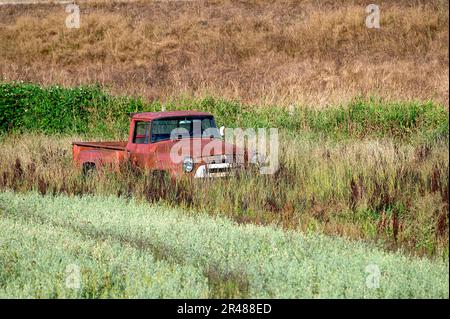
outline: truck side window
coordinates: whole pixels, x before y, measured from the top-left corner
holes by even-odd
[[[133,143],[138,144],[148,144],[149,140],[149,122],[145,122],[139,121],[140,122],[136,122],[135,127],[133,141]]]

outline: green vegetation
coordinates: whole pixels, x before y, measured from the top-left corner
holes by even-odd
[[[146,102],[138,98],[113,96],[97,86],[71,88],[49,87],[20,83],[2,83],[0,87],[0,223],[2,238],[0,261],[0,296],[63,297],[397,297],[448,297],[448,236],[449,232],[448,201],[448,111],[438,104],[415,102],[388,103],[375,99],[355,99],[350,104],[320,109],[298,107],[288,110],[277,107],[247,105],[220,99],[178,100],[164,105],[167,110],[184,109],[206,110],[214,114],[219,125],[230,127],[280,127],[280,167],[275,175],[259,176],[253,172],[243,172],[232,178],[210,181],[179,180],[163,183],[125,163],[119,172],[100,170],[88,179],[72,163],[71,142],[75,140],[108,139],[124,139],[128,133],[129,113],[137,111],[161,111],[160,102]],[[82,290],[67,290],[62,285],[65,267],[74,260],[81,265],[83,276]],[[381,267],[383,280],[379,290],[367,290],[364,284],[364,267],[374,263]],[[140,283],[128,281],[128,272],[118,264],[130,269]],[[46,266],[37,270],[29,268],[35,261]],[[143,270],[147,265],[160,270],[157,274]],[[135,202],[150,202],[156,206],[139,205]],[[46,247],[37,253],[35,247]]]
[[[53,297],[155,297],[159,296],[214,297],[264,297],[309,298],[319,297],[344,298],[448,298],[449,284],[448,262],[406,257],[397,253],[387,253],[375,247],[342,239],[282,230],[275,227],[260,227],[253,225],[238,225],[225,218],[213,218],[197,213],[155,205],[140,204],[133,200],[129,201],[115,197],[85,196],[81,197],[54,196],[42,196],[36,193],[20,194],[9,192],[0,193],[0,250],[0,296]],[[79,291],[65,288],[66,266],[73,263],[80,267],[82,283]],[[373,289],[366,285],[368,265],[376,265],[380,269],[379,288]]]
[[[164,105],[167,110],[189,109],[207,111],[214,114],[219,125],[230,127],[276,127],[292,133],[301,133],[338,139],[372,137],[386,137],[405,138],[418,135],[426,138],[447,137],[449,123],[448,112],[442,107],[433,103],[412,102],[386,103],[378,99],[363,100],[357,99],[347,105],[326,108],[318,110],[299,107],[288,110],[275,106],[265,106],[257,107],[210,97],[198,100],[179,100]],[[124,137],[128,133],[129,112],[160,111],[162,106],[160,102],[145,102],[139,98],[111,96],[98,86],[88,86],[69,88],[54,86],[48,87],[14,82],[0,84],[0,131],[33,131],[51,134],[57,133],[88,134],[92,136],[115,137]]]
[[[0,222],[1,235],[0,244],[0,298],[141,298],[204,298],[208,293],[207,280],[199,270],[191,266],[176,265],[163,261],[159,261],[150,254],[146,254],[128,244],[106,239],[92,239],[62,228],[35,222],[31,227],[22,221],[7,219],[3,213]],[[77,279],[68,276],[76,276],[79,268],[82,289],[69,289],[65,281],[77,285]]]

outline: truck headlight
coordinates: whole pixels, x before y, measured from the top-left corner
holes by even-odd
[[[192,171],[194,167],[194,162],[192,158],[190,157],[186,157],[183,161],[183,168],[184,172],[188,173]]]

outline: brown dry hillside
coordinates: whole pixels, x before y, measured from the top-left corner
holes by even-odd
[[[448,1],[258,1],[254,0],[242,1],[216,0],[212,1],[153,1],[123,2],[101,1],[79,2],[81,13],[81,29],[69,29],[65,27],[66,12],[63,4],[16,5],[0,5],[0,71],[3,81],[20,80],[49,84],[76,85],[97,82],[109,86],[113,93],[141,95],[149,99],[166,99],[181,96],[203,96],[207,94],[237,99],[247,103],[305,104],[319,106],[344,102],[357,95],[375,95],[390,99],[433,99],[448,107]],[[381,7],[381,29],[368,29],[365,25],[365,6],[374,2]]]

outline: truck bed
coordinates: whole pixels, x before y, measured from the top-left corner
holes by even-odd
[[[105,142],[73,142],[73,158],[75,162],[79,165],[85,165],[87,162],[90,165],[95,165],[97,168],[104,165],[112,165],[116,167],[125,159],[127,154],[126,149],[127,142],[113,141],[109,141]]]
[[[108,141],[106,142],[73,142],[72,145],[77,145],[77,146],[93,148],[107,149],[112,150],[125,151],[127,143],[126,141]]]

